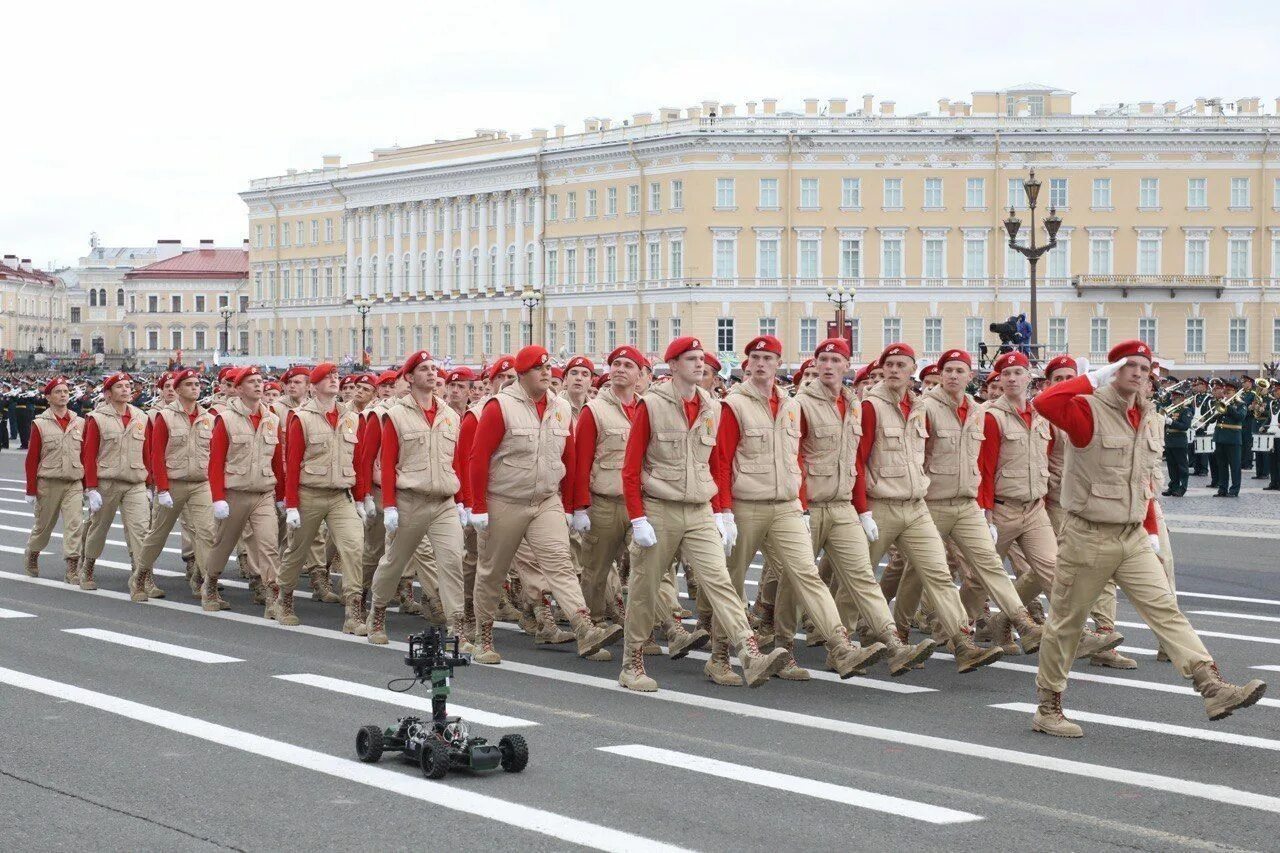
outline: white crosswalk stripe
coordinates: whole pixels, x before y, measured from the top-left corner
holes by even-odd
[[[1218,600],[1245,603],[1272,605],[1280,606],[1280,600],[1273,599],[1246,597],[1194,592],[1188,592],[1179,590],[1175,593],[1179,597],[1199,598],[1211,600]]]
[[[1194,610],[1189,612],[1196,615],[1201,615],[1226,618],[1275,623],[1280,623],[1280,617],[1251,614],[1243,614],[1224,611],[1206,610]]]
[[[14,526],[0,525],[0,531],[7,531],[28,534],[30,530]],[[164,553],[180,555],[182,550],[179,548],[166,547],[162,549]],[[117,540],[106,540],[106,544],[119,547],[127,547],[127,543]],[[50,535],[55,538],[64,538],[62,532],[54,532]],[[182,573],[172,572],[171,574],[175,576]],[[162,574],[158,570],[156,574]]]
[[[1210,637],[1276,645],[1280,645],[1280,639],[1213,631],[1196,628],[1196,633],[1202,637]],[[1151,630],[1149,626],[1142,622],[1122,621],[1117,620],[1114,624],[1118,627],[1136,628],[1143,630]]]
[[[18,517],[28,519],[32,519],[32,512],[29,510],[25,512],[21,511],[8,510],[0,509],[0,515],[5,515]],[[4,529],[18,532],[29,535],[31,529],[27,528],[4,528]],[[180,536],[182,531],[176,527],[169,535],[171,537]],[[117,522],[110,525],[111,529],[123,530],[123,525]],[[25,504],[25,501],[17,500],[11,501],[8,499],[0,498],[0,502],[9,502]],[[166,549],[173,553],[179,553],[179,552]],[[55,533],[55,537],[62,534]]]
[[[29,613],[8,609],[0,608],[0,619],[11,619],[32,618],[36,618],[36,614]]]
[[[432,709],[432,702],[429,696],[425,697],[328,677],[314,674],[273,675],[273,677],[280,680],[425,712],[430,713]],[[451,715],[460,716],[469,723],[498,728],[537,726],[536,722],[458,705],[451,702],[448,707]]]
[[[1065,712],[1069,719],[1078,722],[1085,722],[1196,739],[1276,751],[1280,751],[1280,740],[1241,735],[1225,731],[1218,731],[1082,711],[1068,708]],[[990,705],[994,708],[1032,714],[1036,711],[1036,704],[1015,702]]]
[[[63,629],[64,633],[98,640],[110,643],[202,663],[231,663],[244,662],[242,659],[176,645],[103,629],[84,628],[82,629]]]

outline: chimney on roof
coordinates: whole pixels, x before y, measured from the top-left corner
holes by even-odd
[[[610,129],[612,124],[612,119],[607,117],[600,120],[600,131],[606,131]]]
[[[595,118],[588,118],[584,120],[584,127],[586,132],[597,132],[600,128],[600,121]]]
[[[554,125],[555,136],[558,138],[562,138],[565,134],[565,129],[566,127],[563,123]]]
[[[816,116],[818,113],[818,107],[819,99],[813,98],[804,98],[805,110],[805,115],[812,116]]]
[[[23,272],[31,273],[33,270],[31,259],[21,259],[19,267]]]
[[[646,125],[652,122],[652,113],[645,112],[643,113],[639,113],[633,114],[632,121],[633,125]]]
[[[702,115],[701,106],[695,105],[686,108],[686,118],[691,119],[699,119]]]
[[[211,250],[215,248],[213,239],[203,238],[199,240],[199,248],[202,250]]]
[[[847,114],[847,107],[848,99],[844,97],[829,98],[828,107],[829,115],[843,115]]]
[[[1194,102],[1195,106],[1195,113],[1198,115],[1206,115],[1206,98],[1202,97],[1197,97]]]
[[[894,115],[895,103],[894,101],[889,100],[887,101],[881,101],[880,110],[881,115],[888,116]]]
[[[721,117],[731,117],[736,115],[736,105],[732,104],[723,104],[721,107]]]
[[[325,168],[339,168],[341,165],[341,155],[328,154],[330,155],[322,155],[322,166]]]
[[[1256,97],[1248,97],[1237,100],[1237,110],[1238,114],[1258,114],[1260,111],[1260,99]]]
[[[157,246],[176,245],[181,245],[182,240],[178,239],[157,239]]]
[[[705,100],[701,103],[703,114],[710,116],[714,113],[720,115],[719,102],[714,100]]]
[[[243,248],[246,250],[249,248],[249,239],[245,237],[242,241]]]
[[[659,120],[665,122],[676,121],[680,119],[680,112],[679,108],[659,108]]]
[[[946,98],[942,98],[938,100],[938,109],[939,115],[947,115],[951,114],[951,106],[950,99]]]
[[[763,108],[763,115],[775,115],[778,101],[777,98],[762,98]]]
[[[873,104],[874,98],[873,94],[864,94],[863,99],[862,113],[867,116],[871,115],[873,111]]]
[[[1168,100],[1163,103],[1163,110],[1166,115],[1171,115],[1177,113],[1177,104],[1176,100]]]
[[[548,137],[548,133],[547,129],[541,128],[534,128],[531,132],[532,138],[539,139],[545,139]]]
[[[1154,102],[1148,101],[1139,102],[1139,113],[1143,115],[1153,115],[1155,111],[1155,106]]]
[[[745,103],[747,111],[747,116],[752,116],[756,115],[757,101],[747,101]]]

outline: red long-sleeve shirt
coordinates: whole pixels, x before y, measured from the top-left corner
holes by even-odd
[[[505,421],[498,401],[492,399],[485,404],[476,432],[471,452],[470,472],[471,476],[471,508],[474,513],[487,514],[487,493],[491,459],[506,433]],[[562,504],[566,512],[571,512],[573,505],[575,446],[573,429],[570,425],[570,434],[566,439],[562,454],[562,463],[567,470],[560,484]],[[542,400],[534,402],[537,416],[541,422],[546,410],[547,400],[545,396]]]
[[[222,417],[216,415],[210,443],[210,458],[208,474],[212,501],[226,501],[225,468],[230,441]],[[281,444],[276,444],[271,463],[276,479],[274,494],[277,501],[282,500],[284,495],[283,451]],[[256,413],[250,416],[251,424],[256,433],[261,421],[261,415]]]
[[[712,503],[714,512],[732,511],[733,507],[732,487],[733,483],[733,463],[741,437],[741,429],[733,410],[728,404],[722,404],[722,411],[717,433],[716,446],[713,451],[712,473],[717,485],[717,494]],[[776,420],[780,407],[780,400],[775,389],[769,396],[770,415]]]
[[[641,472],[651,436],[651,430],[647,408],[641,400],[634,414],[625,452],[622,475],[624,496],[629,518],[633,520],[645,515],[641,482]],[[701,409],[699,398],[696,394],[692,399],[682,401],[688,425],[691,429],[696,421]],[[715,476],[715,463],[716,455],[713,448],[711,459],[713,479]]]
[[[1035,409],[1055,426],[1067,434],[1073,445],[1078,448],[1086,447],[1092,440],[1094,432],[1094,422],[1090,405],[1081,398],[1093,393],[1092,384],[1087,375],[1082,375],[1049,387],[1038,395],[1033,402]],[[1149,501],[1143,525],[1148,534],[1158,534],[1158,525],[1155,514],[1154,501]],[[1139,428],[1142,418],[1141,411],[1134,405],[1127,410],[1127,419],[1135,431]]]
[[[359,439],[355,453],[356,482],[353,491],[354,500],[361,501],[371,493],[373,487],[372,478],[374,463],[380,456],[383,439],[382,419],[374,412],[360,414]]]
[[[459,502],[470,510],[472,504],[471,497],[473,491],[470,481],[471,471],[471,455],[478,424],[478,418],[469,410],[462,415],[458,441],[455,451],[454,468],[461,484]]]
[[[38,472],[41,453],[41,434],[39,429],[32,429],[29,438],[28,452],[25,458],[26,494],[33,496],[37,495],[37,486]],[[71,421],[71,414],[69,411],[64,417],[55,416],[55,420],[61,430],[65,433]]]
[[[590,477],[596,453],[598,430],[591,409],[584,406],[579,415],[575,427],[575,464],[574,505],[575,509],[585,509],[591,504],[590,485]],[[632,402],[621,404],[622,410],[629,421],[634,421],[639,405],[639,397],[633,397]]]
[[[86,418],[82,448],[82,464],[84,468],[84,488],[89,489],[96,489],[98,485],[97,463],[100,446],[100,435],[96,420],[92,418]],[[145,466],[149,456],[149,442],[144,438],[142,453]],[[132,419],[130,413],[126,410],[122,417],[122,424],[126,431]]]
[[[148,428],[150,437],[150,462],[149,469],[157,491],[169,491],[169,482],[167,472],[166,455],[169,432],[165,419],[158,415],[149,420]],[[194,424],[200,414],[198,408],[188,415],[190,423]]]
[[[856,511],[861,514],[868,510],[868,500],[866,490],[866,464],[874,445],[877,422],[874,405],[868,400],[862,400],[861,419],[863,432],[859,442],[856,459],[856,477],[853,500]],[[912,400],[905,393],[899,404],[904,417],[909,417],[912,409]]]
[[[296,417],[290,418],[287,428],[284,474],[284,498],[287,508],[298,508],[298,493],[302,464],[306,447],[306,439],[300,418]],[[339,418],[339,413],[336,407],[325,413],[327,422],[332,429],[336,430]]]

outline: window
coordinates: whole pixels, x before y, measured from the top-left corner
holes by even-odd
[[[1248,353],[1248,319],[1241,317],[1235,317],[1229,319],[1228,336],[1228,354],[1242,355]]]
[[[1006,243],[1006,277],[1011,280],[1025,280],[1028,275],[1028,264],[1023,255],[1011,246]],[[1025,241],[1020,233],[1017,243],[1025,246]]]
[[[596,217],[598,214],[598,191],[595,189],[588,189],[586,199],[586,217]]]
[[[596,349],[597,338],[596,334],[597,330],[596,321],[592,320],[585,323],[585,348],[587,353],[594,353]]]
[[[660,182],[650,182],[649,187],[648,211],[651,213],[656,213],[660,211],[661,203],[661,187]]]
[[[1096,209],[1110,209],[1112,205],[1111,194],[1111,180],[1100,178],[1093,181],[1091,206]]]
[[[1140,238],[1138,242],[1138,275],[1158,275],[1160,271],[1160,240],[1156,238]]]
[[[587,284],[595,284],[598,279],[597,251],[596,247],[587,247],[585,259],[585,276]]]
[[[678,279],[683,277],[683,248],[682,241],[678,240],[673,240],[670,244],[670,258],[669,277]]]
[[[928,279],[942,279],[945,274],[945,240],[940,237],[928,237],[923,242],[924,251],[923,256],[923,276]]]
[[[1089,273],[1097,275],[1110,275],[1112,271],[1112,241],[1109,234],[1104,236],[1091,236],[1090,241],[1090,262]]]
[[[759,320],[759,330],[758,334],[762,336],[764,335],[777,336],[777,318],[773,317],[761,317]]]
[[[1104,317],[1092,317],[1090,325],[1090,348],[1091,354],[1105,353],[1110,349],[1109,338],[1109,319]]]
[[[269,237],[267,246],[270,248],[275,246],[276,242],[276,233],[277,229],[276,225],[273,224],[269,226]]]
[[[670,188],[671,198],[671,208],[674,210],[682,210],[683,206],[683,180],[671,180]]]
[[[171,340],[170,347],[174,350],[179,350],[183,348],[183,331],[180,329],[171,329]]]
[[[194,309],[195,313],[204,313],[206,310],[206,296],[203,294],[198,294],[194,296]]]
[[[1020,178],[1009,178],[1007,182],[1007,206],[1014,209],[1027,209],[1027,203],[1026,192],[1024,186],[1024,179]]]
[[[158,313],[158,296],[153,294],[147,296],[148,313]]]
[[[1207,275],[1208,240],[1202,237],[1187,238],[1186,246],[1185,272],[1189,275]]]
[[[682,336],[682,319],[678,316],[674,316],[670,318],[669,323],[670,338],[674,339]]]
[[[860,239],[845,238],[840,241],[840,265],[839,274],[841,278],[856,279],[862,277],[861,253],[862,243]]]
[[[633,184],[628,186],[627,214],[638,214],[640,206],[640,184]]]
[[[1070,250],[1069,237],[1063,236],[1060,231],[1058,246],[1048,253],[1048,277],[1053,278],[1064,279],[1070,276]]]
[[[1188,178],[1187,203],[1187,207],[1192,209],[1201,208],[1207,208],[1207,178]]]
[[[612,352],[617,346],[617,325],[615,320],[607,320],[605,326],[606,330],[604,351]]]
[[[757,276],[761,279],[776,279],[779,274],[779,254],[778,249],[779,241],[773,238],[763,239],[757,241]]]
[[[1069,199],[1068,194],[1068,179],[1064,178],[1050,178],[1050,188],[1049,198],[1050,206],[1054,208],[1067,208]]]
[[[976,209],[983,209],[986,207],[985,196],[985,178],[968,178],[966,182],[966,199],[965,204],[967,208]]]
[[[550,221],[556,221],[559,217],[559,194],[552,194],[547,196],[547,219]]]
[[[1141,317],[1138,322],[1138,338],[1149,346],[1154,351],[1158,350],[1157,341],[1157,320],[1153,317]]]
[[[1251,240],[1247,238],[1228,238],[1228,276],[1232,278],[1248,278],[1250,273],[1250,254]]]
[[[571,191],[566,193],[566,218],[570,220],[576,219],[577,215],[577,191]]]
[[[881,276],[888,279],[897,278],[902,275],[902,239],[898,236],[882,238]]]
[[[979,237],[966,237],[964,244],[964,269],[963,274],[965,279],[974,280],[985,278],[986,274],[986,239]]]
[[[648,255],[646,261],[647,267],[645,271],[645,276],[647,280],[656,280],[661,278],[661,243],[655,240],[647,244]]]
[[[884,180],[883,191],[883,207],[887,209],[901,209],[903,205],[902,194],[902,178],[888,178]]]
[[[638,321],[634,318],[626,320],[626,343],[630,345],[634,345],[638,343]]]
[[[842,195],[841,206],[844,208],[861,208],[861,193],[860,178],[842,178]]]
[[[81,310],[78,306],[70,308],[70,323],[81,323]],[[72,349],[73,352],[78,349],[74,346]]]
[[[901,318],[895,317],[885,317],[882,323],[882,346],[886,347],[893,343],[901,341],[902,337],[902,322]]]
[[[1280,179],[1274,179],[1273,184],[1273,196],[1272,207],[1276,209],[1280,209]]]
[[[570,284],[577,283],[577,248],[566,247],[565,252],[565,283]]]
[[[254,248],[262,248],[263,244],[263,226],[259,224],[254,227]]]
[[[183,300],[181,294],[171,294],[171,300],[170,311],[173,313],[182,313],[183,309]]]
[[[724,353],[731,353],[736,351],[734,328],[734,320],[731,318],[719,318],[717,321],[717,351]]]
[[[625,248],[625,281],[630,282],[635,282],[639,280],[639,247],[638,243],[628,243]]]
[[[820,263],[820,240],[814,239],[801,239],[798,244],[799,250],[799,274],[802,279],[817,279],[821,276]]]
[[[546,252],[546,281],[550,282],[554,282],[558,281],[559,271],[559,254],[557,250],[551,249]],[[490,272],[490,280],[492,281],[494,273]],[[491,264],[494,258],[491,254]]]
[[[816,178],[801,178],[800,207],[803,209],[817,209],[819,206],[819,180]]]
[[[1069,349],[1067,331],[1067,319],[1063,317],[1051,317],[1048,321],[1048,328],[1047,345],[1049,353],[1066,353]]]
[[[97,291],[93,289],[89,289],[89,307],[97,307]]]
[[[733,279],[736,274],[735,241],[731,238],[717,238],[714,242],[714,257],[713,276],[717,279]]]
[[[942,317],[926,317],[924,321],[924,344],[925,354],[936,355],[942,351],[943,327]]]
[[[577,327],[575,322],[568,322],[566,325],[566,348],[572,353],[577,351]]]
[[[779,207],[778,190],[778,180],[775,178],[765,178],[759,180],[759,206],[763,209],[770,209]]]
[[[719,209],[735,208],[735,179],[731,178],[718,178],[716,181],[716,199],[715,206]]]
[[[1280,318],[1275,318],[1273,321],[1273,335],[1272,352],[1273,354],[1280,353]]]
[[[943,182],[941,178],[926,178],[924,184],[924,209],[941,209],[943,206]]]
[[[1186,354],[1203,354],[1205,343],[1205,322],[1203,318],[1193,317],[1186,320]]]
[[[281,247],[288,247],[290,244],[291,227],[289,223],[282,223],[280,229],[280,243]]]
[[[1158,209],[1159,205],[1159,180],[1156,178],[1141,178],[1139,189],[1139,209]]]
[[[310,225],[311,239],[310,241],[312,245],[319,244],[319,219],[312,219]]]
[[[605,214],[608,216],[616,216],[618,212],[618,196],[617,187],[608,187],[606,190],[606,207]]]
[[[125,292],[123,288],[118,288],[116,292],[116,303],[117,307],[124,307],[125,303]]]
[[[1233,209],[1248,209],[1250,205],[1249,178],[1245,177],[1234,177],[1230,179],[1230,207]]]
[[[658,318],[654,317],[650,317],[648,323],[648,350],[654,354],[660,349],[660,324]]]
[[[857,317],[846,317],[846,322],[850,336],[851,352],[855,354],[860,353],[860,319]]]
[[[147,336],[147,349],[152,350],[159,350],[158,336],[159,334],[158,330],[148,330],[146,334]]]
[[[618,270],[617,263],[617,246],[605,246],[605,281],[608,283],[616,283]]]
[[[303,220],[296,221],[296,244],[299,246],[305,245],[304,228],[305,224]]]
[[[815,318],[801,318],[799,322],[799,351],[806,353],[811,353],[818,347],[818,320]]]

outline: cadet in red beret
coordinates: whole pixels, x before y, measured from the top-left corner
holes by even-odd
[[[448,404],[461,418],[470,406],[470,391],[472,383],[477,379],[475,375],[468,367],[457,367],[448,372],[445,380],[444,395]]]
[[[815,359],[811,357],[802,362],[792,379],[793,386],[797,390],[805,383],[818,379],[818,372]]]
[[[50,406],[33,419],[25,461],[26,501],[35,504],[33,524],[26,546],[24,566],[28,576],[38,576],[38,556],[47,545],[60,518],[63,526],[62,550],[65,566],[64,581],[70,584],[79,583],[79,562],[84,532],[83,505],[82,460],[78,452],[85,425],[83,418],[68,408],[71,395],[70,385],[64,376],[54,376],[41,389]]]
[[[856,397],[860,400],[864,399],[867,391],[875,384],[871,372],[874,366],[874,361],[858,369],[854,375],[853,388]]]
[[[648,368],[651,366],[648,360],[636,347],[629,345],[623,345],[614,349],[608,356],[606,360],[606,366],[612,366],[615,360],[619,358],[625,358],[630,360],[641,368]]]
[[[592,382],[595,378],[593,363],[584,356],[575,356],[566,364],[560,396],[568,402],[572,411],[575,424],[587,401]]]
[[[1046,379],[1050,385],[1072,378],[1078,374],[1077,360],[1068,354],[1063,354],[1055,357],[1046,364],[1044,371]]]
[[[515,380],[517,372],[515,368],[515,361],[513,357],[508,355],[502,355],[490,367],[488,373],[489,382],[493,385],[492,392],[496,393],[502,385]]]
[[[281,377],[281,383],[283,387],[283,393],[281,398],[278,402],[281,412],[287,412],[298,408],[306,401],[309,392],[310,378],[310,367],[303,365],[294,365],[286,370]]]
[[[668,363],[680,357],[685,353],[694,351],[703,352],[704,348],[700,339],[692,336],[683,336],[674,339],[670,342],[664,353],[663,360]]]
[[[937,386],[941,382],[940,371],[938,364],[926,364],[920,370],[919,374],[922,390],[927,390]]]

